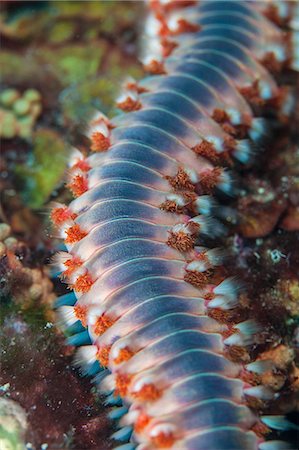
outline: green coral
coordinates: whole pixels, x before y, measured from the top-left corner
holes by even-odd
[[[24,440],[23,438],[24,432],[27,426],[26,419],[25,411],[15,402],[9,399],[5,398],[0,398],[0,446],[1,450],[24,450],[25,446]]]
[[[67,150],[64,142],[58,133],[52,130],[44,128],[36,131],[33,136],[33,141],[32,158],[28,161],[26,165],[18,165],[15,170],[18,184],[22,185],[22,193],[25,203],[32,208],[40,208],[46,201],[55,187],[61,179],[65,170],[67,158]]]

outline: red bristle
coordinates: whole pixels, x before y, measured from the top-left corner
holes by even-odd
[[[178,25],[178,29],[171,33],[173,35],[190,32],[193,33],[200,31],[201,28],[200,25],[196,24],[194,24],[182,18],[177,21]]]
[[[132,396],[140,400],[145,401],[152,401],[156,400],[161,397],[162,393],[154,384],[150,383],[146,384],[144,384],[140,390],[132,393]]]
[[[73,193],[74,197],[78,197],[88,190],[88,182],[86,177],[82,175],[77,174],[67,186],[71,191]]]
[[[114,359],[114,363],[119,364],[125,361],[128,361],[134,354],[134,353],[130,348],[126,346],[126,347],[120,349],[117,357],[115,358]]]
[[[67,236],[65,240],[66,243],[71,244],[75,243],[79,241],[84,238],[87,234],[87,233],[82,230],[78,224],[75,224],[66,230],[66,234]]]
[[[82,260],[78,257],[73,256],[73,257],[67,260],[63,263],[66,268],[67,266],[67,269],[62,273],[63,277],[67,278],[71,276],[72,273],[76,270],[83,264]]]
[[[103,367],[107,367],[109,362],[109,358],[111,347],[112,346],[104,346],[99,348],[97,353],[96,357],[100,363]]]
[[[195,187],[191,180],[189,176],[182,167],[179,167],[177,174],[174,176],[165,176],[165,177],[169,182],[172,187],[177,190],[183,190],[194,191]]]
[[[115,320],[110,317],[109,315],[105,314],[104,314],[98,318],[94,326],[94,333],[97,335],[101,335],[110,327],[114,324]]]
[[[133,82],[127,82],[125,86],[126,88],[126,89],[137,92],[139,94],[144,93],[149,91],[147,89],[142,87],[137,84],[139,83]]]
[[[117,373],[116,376],[116,380],[115,378],[116,384],[115,395],[126,396],[132,377],[132,375]]]
[[[87,293],[90,289],[93,283],[93,281],[89,273],[85,273],[87,274],[81,275],[76,279],[76,280],[73,286],[73,288],[75,291],[83,293]]]
[[[75,170],[77,169],[83,172],[85,172],[89,171],[91,167],[89,165],[85,159],[79,159],[77,162],[72,165],[71,170]]]
[[[211,193],[215,187],[216,187],[219,182],[221,174],[222,174],[223,170],[221,167],[216,167],[212,169],[201,173],[200,178],[200,185],[202,190],[206,193]]]
[[[149,416],[142,412],[138,417],[134,424],[134,429],[136,433],[140,433],[149,423],[151,419]]]
[[[91,137],[92,144],[91,145],[91,150],[95,152],[100,152],[108,150],[110,146],[110,139],[100,132],[94,132]]]
[[[74,220],[77,216],[76,214],[71,212],[66,206],[62,206],[64,207],[58,207],[53,209],[51,213],[51,219],[53,223],[57,226],[61,225],[67,221],[70,220]]]
[[[168,432],[167,433],[162,431],[155,436],[151,438],[152,443],[158,448],[168,448],[173,447],[173,446],[175,442],[175,438],[173,434],[174,433]]]
[[[74,312],[77,319],[81,321],[82,324],[85,328],[87,325],[87,306],[86,306],[78,304],[74,306]]]
[[[162,52],[163,57],[168,57],[172,52],[178,45],[176,42],[168,40],[168,39],[163,38],[162,40],[161,38]]]
[[[163,62],[162,62],[154,59],[149,62],[151,63],[146,64],[143,66],[145,71],[153,75],[159,75],[166,74],[165,68]]]
[[[117,103],[117,107],[121,109],[125,112],[130,112],[138,110],[142,107],[141,102],[138,100],[132,99],[129,95],[124,101],[120,102]]]

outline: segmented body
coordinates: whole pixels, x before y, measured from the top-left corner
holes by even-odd
[[[78,197],[67,207],[57,207],[52,213],[53,221],[61,227],[69,253],[60,257],[64,272],[75,293],[62,298],[58,302],[67,323],[71,325],[78,320],[87,328],[92,344],[84,347],[80,354],[92,370],[107,367],[111,373],[103,380],[102,389],[118,392],[130,410],[121,420],[124,427],[116,436],[122,438],[134,431],[131,440],[140,449],[171,448],[175,449],[252,450],[268,448],[256,431],[261,422],[245,403],[248,396],[271,396],[270,392],[246,383],[243,376],[247,369],[229,357],[227,350],[232,345],[241,347],[250,343],[252,322],[233,326],[217,321],[210,312],[234,308],[238,299],[237,284],[214,269],[223,262],[223,252],[202,247],[204,236],[215,237],[222,232],[222,226],[210,217],[217,210],[213,198],[217,191],[232,192],[231,181],[226,168],[234,164],[234,160],[247,161],[251,151],[263,137],[265,123],[259,119],[268,110],[279,118],[287,115],[290,102],[287,91],[279,87],[266,65],[284,67],[291,57],[289,44],[281,30],[262,15],[263,5],[253,2],[208,2],[152,3],[155,18],[149,25],[159,24],[156,35],[163,57],[148,58],[146,66],[154,74],[140,83],[128,82],[128,95],[119,100],[119,106],[128,112],[109,121],[102,116],[92,124],[91,133],[93,155],[86,157],[74,155],[70,187]],[[85,330],[73,338],[72,343],[87,344],[90,340]]]

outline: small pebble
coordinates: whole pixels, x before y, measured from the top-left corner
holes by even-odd
[[[4,240],[4,243],[8,250],[14,251],[16,249],[18,242],[16,238],[12,237],[8,237],[8,238]]]
[[[35,104],[31,105],[30,112],[31,112],[31,116],[34,118],[36,118],[41,114],[42,110],[42,105],[39,103],[33,103]]]
[[[0,258],[2,258],[6,255],[7,251],[6,253],[6,247],[3,242],[0,242]]]
[[[36,102],[41,100],[41,94],[35,89],[29,89],[24,92],[23,97],[24,98],[30,102]]]
[[[11,232],[11,228],[8,224],[4,223],[0,223],[0,241],[4,241],[9,236]]]
[[[4,138],[6,139],[10,139],[16,136],[17,132],[17,124],[16,119],[13,113],[9,111],[6,111],[3,116],[1,125],[0,130],[0,135]]]
[[[34,284],[30,287],[29,292],[29,294],[33,301],[34,300],[38,300],[42,295],[42,286],[38,284]]]
[[[24,115],[28,113],[30,109],[30,102],[27,100],[23,98],[22,98],[20,99],[19,99],[14,103],[13,108],[14,112],[19,116],[20,116]]]
[[[8,107],[12,105],[20,96],[19,92],[15,89],[11,88],[12,89],[8,89],[4,90],[0,97],[0,101],[4,106]]]

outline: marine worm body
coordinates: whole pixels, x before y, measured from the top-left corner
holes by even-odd
[[[52,219],[61,230],[68,252],[58,255],[63,275],[75,291],[57,300],[65,323],[78,332],[70,338],[70,343],[81,346],[77,357],[100,384],[102,390],[111,394],[108,402],[117,405],[119,394],[124,404],[111,415],[119,419],[122,427],[113,437],[130,442],[120,448],[145,450],[165,448],[184,450],[258,450],[286,448],[284,443],[265,440],[264,431],[272,423],[269,417],[260,418],[248,405],[248,398],[271,398],[272,392],[250,382],[250,375],[264,368],[254,362],[246,366],[230,356],[230,349],[249,346],[258,327],[251,319],[237,325],[216,319],[238,303],[239,284],[232,278],[225,279],[221,267],[225,255],[221,249],[204,247],[205,238],[216,238],[223,233],[223,225],[211,216],[227,214],[215,201],[220,191],[230,195],[233,189],[229,169],[247,161],[266,133],[266,116],[287,120],[293,98],[285,86],[280,86],[273,74],[293,65],[292,38],[265,16],[269,3],[225,1],[183,2],[152,2],[151,6],[153,14],[147,25],[154,55],[146,58],[145,65],[151,75],[139,83],[129,80],[126,85],[127,92],[118,100],[118,106],[126,112],[110,120],[101,115],[92,122],[89,132],[93,154],[87,157],[76,153],[72,156],[70,187],[76,197],[68,207],[59,204],[52,212]],[[286,24],[294,12],[294,6],[285,5],[286,11],[276,2],[276,17]]]

